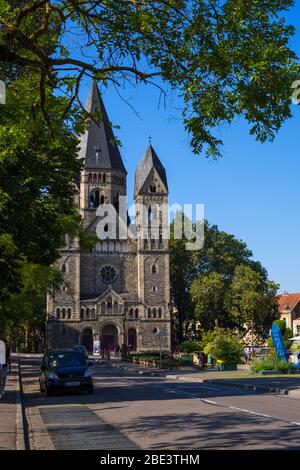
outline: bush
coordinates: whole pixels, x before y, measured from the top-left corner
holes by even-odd
[[[252,371],[257,373],[263,370],[278,370],[283,373],[292,371],[293,370],[293,366],[291,363],[287,363],[282,361],[275,361],[277,360],[271,357],[267,357],[269,358],[263,358],[259,360],[252,364],[251,369]]]
[[[208,349],[212,356],[226,364],[238,364],[241,360],[243,352],[243,347],[240,343],[239,337],[231,333],[224,333],[216,336],[211,343],[206,346],[206,352]]]
[[[284,373],[285,372],[287,373],[292,371],[294,368],[292,364],[290,363],[288,363],[280,361],[278,363],[278,369],[279,371]]]
[[[277,370],[277,363],[275,359],[270,357],[266,358],[263,358],[254,362],[251,366],[251,370],[256,373],[263,370]]]
[[[180,348],[181,348],[183,352],[188,353],[196,353],[201,351],[201,343],[195,340],[186,340],[188,341],[184,341],[180,344]]]

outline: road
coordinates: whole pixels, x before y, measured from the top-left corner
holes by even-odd
[[[38,382],[39,360],[28,358],[22,360],[22,378],[29,424],[31,449],[150,449],[155,450],[178,449],[300,449],[300,400],[272,394],[258,393],[235,388],[191,382],[187,376],[185,381],[155,377],[146,377],[127,373],[104,363],[94,364],[95,395],[73,394],[51,397],[47,397],[39,392]]]

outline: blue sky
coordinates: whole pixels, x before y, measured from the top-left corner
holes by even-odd
[[[205,217],[211,223],[245,241],[253,252],[254,258],[259,260],[268,271],[270,278],[280,284],[280,291],[300,292],[300,164],[299,145],[300,123],[300,107],[293,106],[294,117],[283,126],[274,143],[262,144],[256,142],[249,134],[249,128],[244,122],[237,120],[236,123],[220,130],[224,143],[223,158],[216,162],[194,155],[189,145],[189,139],[180,119],[180,113],[176,107],[178,103],[175,92],[170,93],[167,98],[167,107],[159,106],[159,91],[149,86],[140,86],[137,90],[129,89],[120,92],[125,99],[129,99],[141,118],[137,117],[127,104],[121,101],[117,93],[112,89],[104,91],[103,97],[111,121],[122,126],[116,133],[122,143],[121,151],[128,174],[128,203],[132,202],[134,174],[136,167],[148,144],[148,135],[152,135],[152,144],[165,167],[167,172],[170,194],[169,198],[171,203],[205,203]],[[297,27],[297,34],[293,41],[293,47],[300,57],[300,1],[296,1],[297,6],[288,14],[289,21]],[[87,96],[87,88],[83,88],[83,97]]]

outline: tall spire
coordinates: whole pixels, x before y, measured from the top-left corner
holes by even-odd
[[[112,129],[104,104],[96,82],[94,79],[86,104],[85,109],[97,119],[99,116],[99,122],[92,121],[91,125],[81,137],[80,149],[78,157],[84,159],[84,169],[117,170],[127,175]]]
[[[149,144],[143,157],[138,166],[136,170],[135,179],[135,186],[134,190],[135,196],[139,193],[142,188],[152,169],[156,170],[161,180],[165,187],[166,191],[168,191],[168,187],[165,168],[164,168],[155,151],[151,144]]]

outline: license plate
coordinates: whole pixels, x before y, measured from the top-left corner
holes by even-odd
[[[68,387],[80,386],[80,382],[79,381],[77,382],[67,382],[66,381],[65,386]]]

